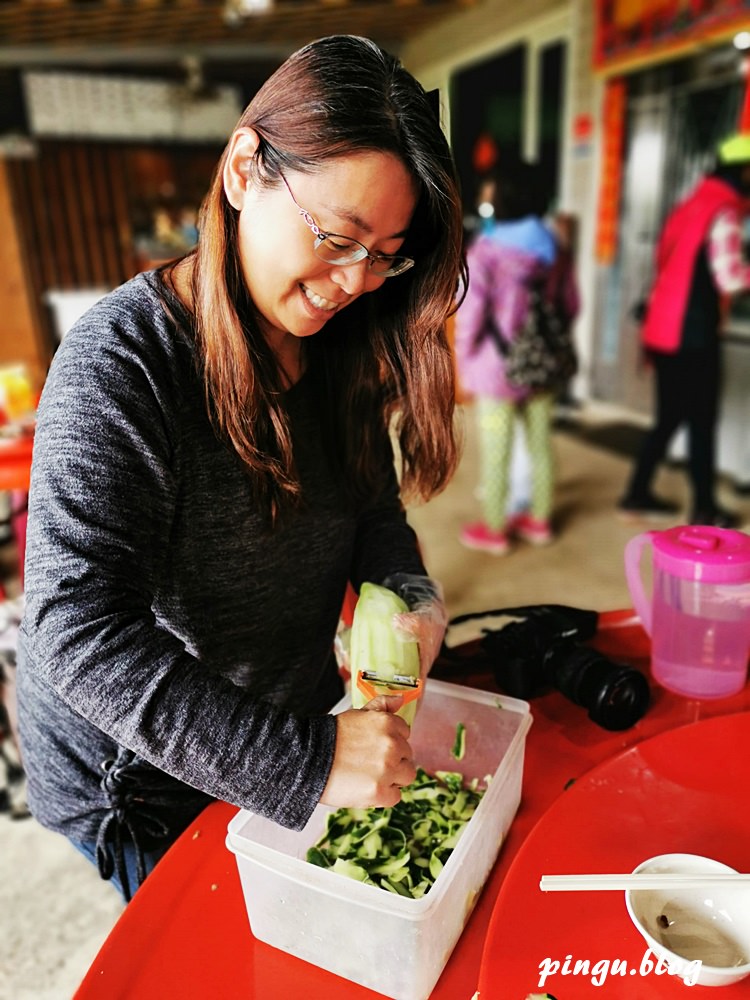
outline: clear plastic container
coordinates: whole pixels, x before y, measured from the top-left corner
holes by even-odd
[[[291,831],[242,809],[228,825],[227,846],[235,855],[252,932],[259,940],[396,1000],[425,1000],[430,995],[476,903],[520,803],[525,742],[531,719],[528,702],[429,679],[411,735],[416,763],[427,770],[459,770],[467,780],[492,775],[489,787],[435,884],[423,898],[413,901],[307,863],[306,852],[324,832],[328,807],[318,806],[303,831]],[[466,726],[466,753],[460,762],[451,756],[458,722]],[[338,712],[350,707],[348,696],[333,711]]]

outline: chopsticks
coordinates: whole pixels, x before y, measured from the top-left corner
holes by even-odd
[[[543,875],[538,886],[543,891],[635,890],[684,889],[721,886],[722,888],[737,887],[750,887],[750,874],[730,873],[681,874],[677,873],[638,873],[634,874],[595,874]]]

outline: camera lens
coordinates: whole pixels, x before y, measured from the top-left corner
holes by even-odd
[[[555,650],[547,665],[552,681],[561,693],[575,703],[587,709],[590,719],[607,730],[616,731],[628,728],[634,724],[645,714],[650,698],[648,682],[641,672],[622,664],[615,663],[589,647],[570,646]]]

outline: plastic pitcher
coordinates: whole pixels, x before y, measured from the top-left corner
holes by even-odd
[[[750,641],[750,536],[740,531],[704,526],[683,526],[661,531],[649,531],[632,538],[625,547],[626,577],[635,608],[651,640],[652,653],[651,666],[654,679],[664,687],[678,694],[697,699],[725,697],[739,692],[746,682]],[[652,598],[646,597],[640,566],[642,551],[646,544],[652,545]]]

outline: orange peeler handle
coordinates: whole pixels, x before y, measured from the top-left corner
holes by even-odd
[[[373,683],[363,677],[363,671],[359,670],[357,674],[357,688],[370,698],[374,698],[382,694],[397,694],[403,696],[403,706],[421,697],[422,693],[422,679],[417,679],[416,687],[407,689],[387,689],[387,684],[384,683],[378,686],[387,690],[377,690]]]

